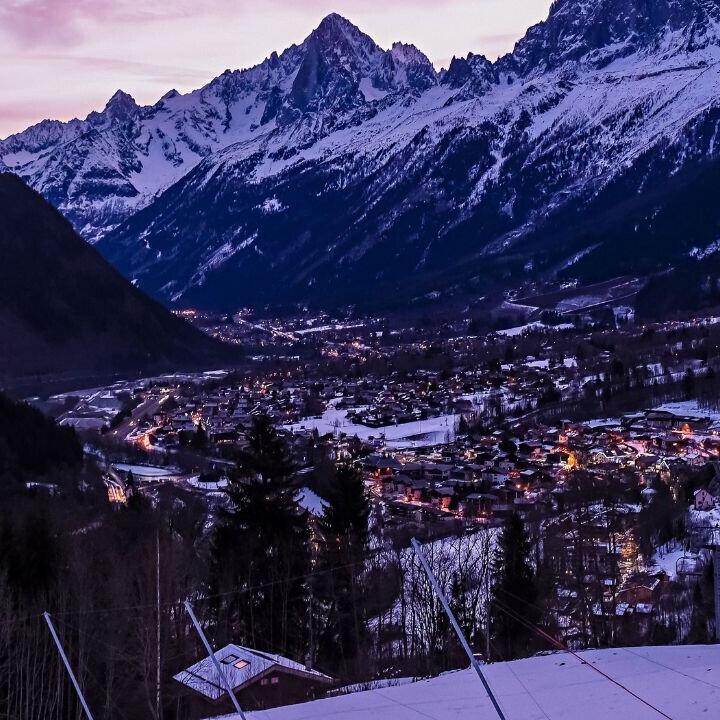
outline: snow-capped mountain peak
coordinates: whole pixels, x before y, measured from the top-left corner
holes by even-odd
[[[199,90],[183,95],[171,89],[152,106],[141,108],[129,94],[118,89],[102,111],[91,112],[86,119],[62,123],[48,120],[0,142],[0,158],[59,207],[91,242],[149,202],[208,156],[233,144],[293,129],[296,140],[307,145],[350,122],[373,113],[373,103],[399,101],[404,93],[421,93],[437,83],[437,76],[429,60],[415,47],[398,43],[387,52],[343,16],[331,14],[299,45],[294,45],[281,53],[273,52],[260,64],[245,70],[227,70]]]
[[[429,60],[413,46],[396,43],[390,51],[382,50],[372,39],[339,14],[331,14],[326,17],[302,45],[303,58],[294,81],[288,104],[289,113],[284,116],[285,123],[297,120],[300,114],[310,111],[331,110],[336,113],[345,113],[368,102],[382,98],[385,94],[405,89],[425,89],[436,81],[435,73]]]
[[[374,41],[368,36],[360,31],[358,27],[342,16],[337,13],[331,13],[324,17],[316,29],[312,31],[308,39],[315,39],[321,44],[326,46],[345,45],[349,47],[359,48],[363,46],[376,48]]]
[[[601,234],[601,223],[570,231],[590,216],[626,218],[615,207],[633,197],[633,236],[655,237],[657,206],[645,211],[643,203],[661,196],[670,180],[699,163],[713,163],[720,152],[720,44],[718,0],[556,0],[546,20],[530,29],[510,54],[493,63],[479,53],[455,58],[441,74],[415,46],[398,42],[386,50],[349,21],[336,14],[327,17],[302,41],[246,70],[228,70],[191,94],[167,93],[153,106],[139,108],[129,96],[118,92],[102,112],[67,124],[46,121],[0,143],[0,160],[44,193],[91,241],[102,237],[101,250],[138,283],[165,300],[227,307],[257,299],[305,299],[311,294],[367,300],[367,287],[383,288],[387,296],[459,286],[463,277],[481,294],[529,271],[601,272],[595,253],[618,236],[619,253],[633,245],[617,228]],[[641,260],[649,266],[664,241],[648,242],[646,250],[624,261],[622,275]],[[692,246],[707,247],[718,238],[710,225],[706,237],[688,238]],[[664,258],[683,243],[666,243]]]
[[[103,112],[91,112],[87,117],[85,121],[96,127],[106,125],[110,125],[114,122],[120,123],[125,122],[131,119],[136,115],[140,108],[132,96],[121,90],[117,90],[106,104]]]
[[[119,89],[114,94],[107,102],[104,112],[116,115],[128,115],[136,111],[139,107],[132,96],[125,92]]]

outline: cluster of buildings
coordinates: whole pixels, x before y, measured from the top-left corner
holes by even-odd
[[[407,503],[419,512],[435,510],[474,522],[499,522],[512,510],[526,515],[536,510],[547,514],[564,509],[570,478],[579,471],[598,483],[613,481],[625,487],[629,493],[637,491],[641,502],[651,502],[654,482],[661,481],[676,491],[692,471],[720,458],[720,424],[707,417],[677,413],[667,410],[652,410],[619,418],[587,422],[562,422],[554,426],[537,425],[483,435],[468,431],[441,447],[420,447],[370,454],[361,462],[376,495],[388,501],[394,510]],[[707,505],[715,497],[706,490],[697,494],[696,502]],[[332,438],[330,442],[342,442],[343,438]]]
[[[472,427],[444,446],[375,450],[358,460],[376,502],[382,507],[386,526],[461,523],[470,528],[479,524],[499,527],[510,513],[518,513],[541,540],[545,558],[558,586],[553,609],[557,635],[579,647],[602,641],[621,631],[625,637],[644,637],[668,618],[668,605],[675,610],[682,596],[689,602],[684,576],[696,577],[708,555],[688,542],[674,547],[663,560],[658,552],[641,554],[636,531],[643,512],[652,512],[659,492],[693,506],[687,523],[720,523],[720,424],[711,411],[705,414],[694,405],[683,404],[625,415],[619,418],[580,422],[563,421],[552,426],[517,424],[513,431],[473,432]],[[688,496],[682,495],[701,469],[707,481]],[[341,438],[328,438],[329,442],[343,442]]]

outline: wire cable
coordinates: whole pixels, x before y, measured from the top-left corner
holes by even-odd
[[[670,716],[634,692],[599,668],[583,659],[578,653],[572,650],[563,643],[550,635],[537,626],[523,618],[497,600],[492,600],[493,604],[500,610],[520,624],[534,632],[540,637],[546,640],[556,647],[570,654],[582,663],[657,713],[668,720],[674,720]]]

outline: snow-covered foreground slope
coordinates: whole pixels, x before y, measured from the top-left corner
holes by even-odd
[[[657,720],[663,716],[591,669],[593,665],[674,720],[708,720],[717,716],[720,708],[720,646],[676,646],[590,651],[582,653],[585,665],[571,655],[557,654],[506,663],[497,663],[485,668],[490,683],[508,720]],[[496,720],[497,716],[474,671],[466,670],[443,675],[434,679],[388,687],[283,708],[247,714],[248,720],[416,720],[421,717],[433,720]],[[237,720],[238,716],[230,714],[225,720]]]

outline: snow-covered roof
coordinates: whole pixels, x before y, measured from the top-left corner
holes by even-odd
[[[232,688],[237,689],[276,666],[326,682],[331,682],[332,678],[315,670],[307,669],[304,665],[283,656],[266,653],[233,644],[230,644],[214,653]],[[216,700],[226,693],[225,685],[219,676],[209,655],[190,667],[175,675],[173,679],[212,700]]]

